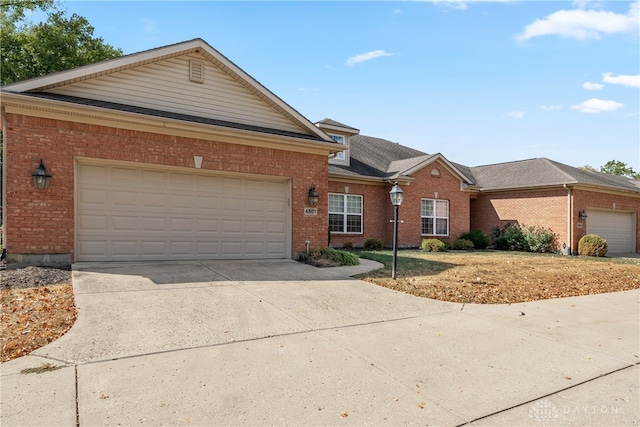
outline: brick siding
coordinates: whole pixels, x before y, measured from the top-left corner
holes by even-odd
[[[305,241],[309,240],[313,249],[327,246],[327,203],[319,203],[317,216],[303,216],[304,207],[308,205],[307,196],[310,185],[315,183],[319,194],[326,195],[328,191],[327,175],[328,169],[326,156],[173,136],[13,114],[7,114],[4,150],[6,174],[6,244],[8,253],[23,254],[71,254],[73,260],[74,244],[74,157],[83,157],[150,164],[193,168],[193,155],[205,157],[201,169],[289,177],[292,184],[292,253],[305,250]],[[38,165],[41,158],[52,177],[50,188],[38,191],[33,187],[31,175]]]
[[[469,194],[460,190],[460,180],[452,174],[439,161],[425,167],[413,174],[414,180],[408,185],[403,185],[404,199],[399,209],[398,247],[419,247],[423,238],[435,237],[444,241],[457,239],[460,234],[469,230]],[[389,195],[392,185],[372,185],[354,184],[330,181],[329,186],[330,192],[345,193],[345,186],[349,188],[349,194],[364,195],[364,205],[363,234],[332,234],[331,245],[338,248],[348,241],[358,247],[361,247],[367,238],[380,238],[386,246],[392,246],[393,238],[393,222],[394,212]],[[421,202],[423,198],[449,200],[449,236],[421,236],[422,221],[421,216]],[[431,175],[432,168],[438,168],[442,175],[435,177]]]
[[[612,209],[614,202],[618,210],[635,211],[640,211],[640,198],[579,190],[572,190],[571,201],[572,236],[570,242],[567,232],[567,189],[560,189],[483,193],[478,195],[477,199],[471,201],[471,229],[479,229],[491,235],[492,227],[500,227],[508,223],[549,228],[559,236],[559,245],[566,243],[573,253],[577,253],[578,242],[581,237],[588,232],[588,220],[582,228],[578,228],[578,212],[590,208],[599,208]],[[636,240],[636,251],[638,251],[639,234]],[[636,234],[640,228],[637,223]]]

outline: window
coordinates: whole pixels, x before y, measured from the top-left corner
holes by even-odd
[[[345,144],[345,137],[341,135],[329,134],[329,135],[335,142],[340,144],[343,145]],[[334,159],[340,160],[344,160],[345,158],[345,153],[346,152],[342,151],[337,153]]]
[[[449,201],[445,200],[422,199],[421,213],[422,225],[422,235],[433,235],[446,236],[448,235],[449,217]]]
[[[329,231],[335,233],[362,233],[362,196],[357,195],[339,194],[333,194],[329,193]]]

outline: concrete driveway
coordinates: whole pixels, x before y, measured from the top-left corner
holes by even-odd
[[[344,268],[319,269],[291,261],[195,261],[163,263],[85,264],[74,265],[74,287],[79,316],[71,331],[55,342],[27,356],[2,365],[2,425],[355,425],[376,424],[399,425],[639,425],[640,369],[639,292],[635,291],[508,305],[462,305],[414,297],[349,278],[356,271]],[[22,369],[41,366],[45,362],[61,368],[38,374],[21,374]]]

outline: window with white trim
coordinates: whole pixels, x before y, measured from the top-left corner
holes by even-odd
[[[422,229],[421,234],[426,235],[447,236],[449,233],[449,200],[423,199],[421,201],[421,213]]]
[[[327,134],[337,143],[343,145],[345,145],[345,137],[341,135],[331,134]],[[345,153],[346,152],[343,151],[336,153],[334,159],[339,160],[345,160]]]
[[[328,197],[329,215],[329,231],[333,233],[362,233],[363,203],[363,197],[359,195],[341,194],[330,193]]]

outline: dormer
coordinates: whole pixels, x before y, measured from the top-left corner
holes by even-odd
[[[337,153],[328,159],[330,164],[350,166],[349,148],[350,144],[349,140],[351,136],[359,134],[359,129],[354,128],[330,119],[326,119],[326,118],[316,123],[316,126],[322,130],[338,144],[344,145],[345,150]]]

